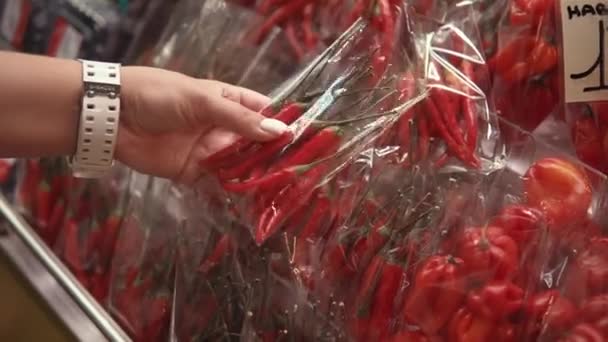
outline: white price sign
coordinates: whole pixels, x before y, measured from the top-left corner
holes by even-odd
[[[566,0],[561,0],[560,5],[563,39],[563,58],[565,97],[565,103],[608,101],[608,71],[606,58],[608,19],[608,3],[604,4],[598,1]]]

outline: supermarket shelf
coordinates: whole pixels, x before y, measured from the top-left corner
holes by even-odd
[[[77,281],[70,272],[35,233],[22,217],[17,213],[4,196],[0,193],[0,253],[4,253],[34,291],[45,302],[52,312],[71,334],[79,341],[131,341],[124,332],[98,303],[88,293]]]

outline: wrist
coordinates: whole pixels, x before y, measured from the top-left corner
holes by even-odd
[[[121,102],[120,98],[121,90],[121,70],[118,64],[82,60],[81,64],[83,88],[78,129],[78,135],[75,153],[70,158],[75,176],[86,178],[97,178],[102,176],[112,168],[121,109]]]

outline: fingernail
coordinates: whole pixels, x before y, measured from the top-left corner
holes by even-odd
[[[280,135],[287,131],[288,127],[286,124],[278,120],[272,119],[263,119],[260,124],[260,128],[265,132],[274,135]]]

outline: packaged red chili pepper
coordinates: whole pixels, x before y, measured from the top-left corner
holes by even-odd
[[[293,79],[278,89],[270,107],[262,112],[275,113],[274,117],[290,125],[290,130],[277,140],[265,143],[239,141],[202,161],[200,165],[220,180],[221,196],[228,196],[233,204],[234,219],[251,229],[257,243],[262,244],[274,235],[281,232],[295,213],[312,201],[315,190],[328,182],[356,156],[363,151],[388,128],[396,124],[400,116],[421,97],[413,61],[403,50],[414,40],[401,29],[409,24],[404,8],[385,1],[378,17],[359,20]],[[331,221],[337,212],[331,212],[328,204],[313,213],[311,219]],[[321,236],[329,226],[321,227],[308,226],[301,239],[311,238],[310,234]],[[407,71],[413,77],[409,83],[392,77],[393,72]],[[325,193],[326,201],[334,200],[332,194]],[[397,86],[406,84],[406,88],[396,92]],[[260,166],[266,168],[267,173],[260,172]]]
[[[109,297],[107,301],[108,310],[131,335],[134,340],[161,340],[167,337],[172,310],[175,276],[176,236],[178,226],[184,219],[180,193],[170,186],[170,182],[132,173],[129,187],[129,197],[125,214],[121,223],[113,253],[110,271]],[[111,214],[103,227],[103,238],[107,237],[108,232],[115,229]],[[98,257],[102,256],[103,247],[106,243],[103,239],[98,242],[100,246]]]
[[[315,38],[316,32],[311,30],[304,31],[303,18],[297,18],[293,15],[273,24],[272,18],[263,16],[251,8],[246,8],[225,0],[215,0],[205,1],[187,0],[179,3],[153,52],[152,62],[155,66],[167,68],[202,78],[213,79],[254,89],[263,93],[268,93],[299,70],[300,65],[318,54],[323,48],[321,40]],[[250,32],[262,27],[266,27],[259,41],[251,41]],[[311,41],[307,44],[301,43],[305,32],[313,33]],[[290,29],[280,30],[279,23]],[[303,6],[299,11],[304,12]]]

